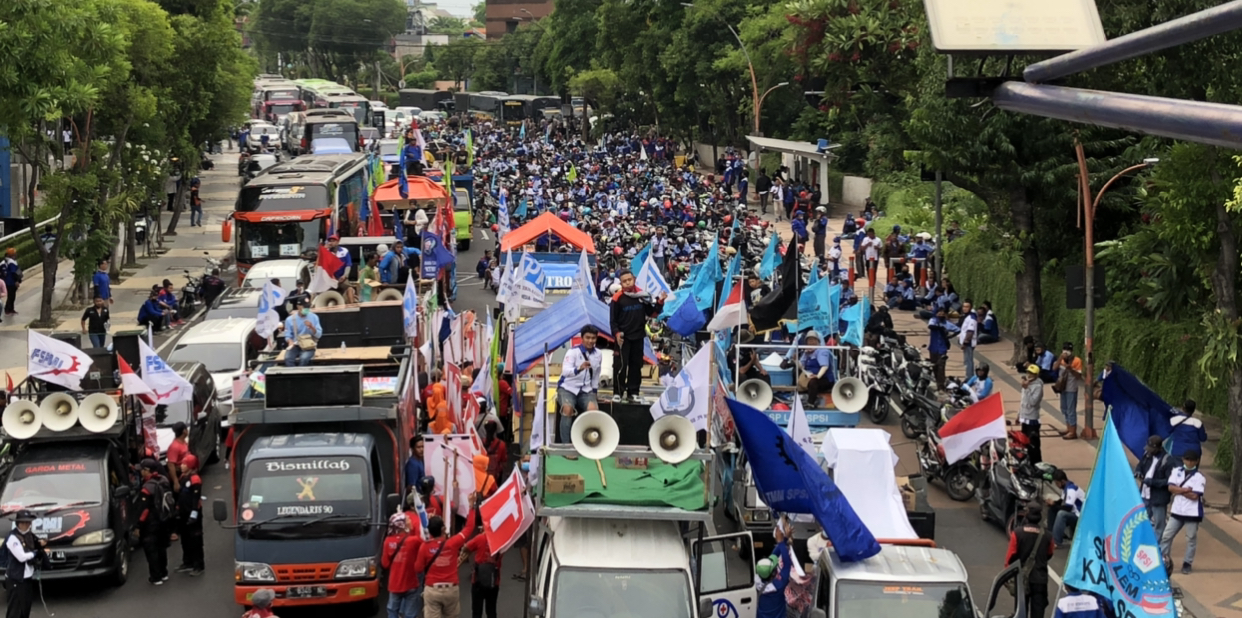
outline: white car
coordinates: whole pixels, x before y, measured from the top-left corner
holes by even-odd
[[[385,102],[377,100],[370,100],[369,102],[370,106],[373,111],[378,110],[387,110],[388,108]]]
[[[417,117],[418,117],[420,123],[428,124],[432,124],[443,121],[448,116],[444,111],[429,110],[421,112]]]
[[[290,259],[277,259],[260,261],[250,268],[241,284],[241,288],[252,288],[261,289],[267,281],[275,279],[279,280],[282,288],[288,293],[296,289],[297,281],[309,285],[311,275],[310,262],[297,258]]]
[[[424,111],[420,108],[415,106],[399,106],[393,109],[403,114],[404,114],[407,120],[418,116]]]

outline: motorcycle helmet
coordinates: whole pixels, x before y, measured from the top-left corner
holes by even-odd
[[[491,231],[495,233],[498,233],[499,228],[498,224],[492,224],[491,227]]]
[[[419,493],[423,495],[429,495],[434,490],[435,484],[435,478],[428,476],[423,476],[418,482],[417,488]]]
[[[921,357],[919,350],[915,348],[906,348],[903,353],[906,360],[910,362],[918,362]]]
[[[697,227],[700,229],[706,229],[707,223],[706,225],[706,221],[698,221]]]
[[[614,247],[613,251],[614,255],[620,256],[624,253],[622,248],[618,246],[619,247]]]
[[[733,220],[733,216],[731,215],[726,215],[723,219],[723,224],[725,225],[729,225],[731,224]]]

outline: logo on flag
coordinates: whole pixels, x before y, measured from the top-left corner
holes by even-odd
[[[670,414],[681,416],[692,422],[696,430],[707,430],[708,409],[710,404],[710,346],[703,346],[680,371],[673,382],[650,408],[653,419],[657,419]]]
[[[417,290],[415,286],[415,278],[411,276],[407,278],[407,283],[404,291],[402,308],[403,312],[403,321],[404,331],[407,337],[415,337],[417,333],[417,319],[418,303]]]
[[[479,505],[486,536],[493,555],[507,551],[533,523],[535,518],[533,505],[520,471],[515,469],[507,481],[500,486],[496,493]]]
[[[286,295],[282,289],[275,286],[269,279],[264,285],[259,301],[256,329],[256,333],[263,338],[268,338],[275,332],[280,322],[277,309],[284,301]]]
[[[140,337],[139,342],[142,370],[142,380],[151,388],[155,401],[160,404],[166,404],[192,400],[193,388],[191,384],[168,366],[150,346]]]
[[[657,265],[649,253],[636,276],[636,284],[639,289],[649,293],[653,298],[657,298],[662,294],[672,294],[672,289],[660,273]],[[666,304],[669,300],[670,299],[666,299]]]
[[[81,390],[80,380],[85,378],[93,361],[86,353],[70,344],[46,336],[28,329],[28,350],[27,371],[28,375],[49,383],[60,385],[73,390]]]

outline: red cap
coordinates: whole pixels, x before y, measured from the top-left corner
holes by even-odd
[[[330,241],[339,241],[340,239],[339,235],[332,235],[327,239]]]

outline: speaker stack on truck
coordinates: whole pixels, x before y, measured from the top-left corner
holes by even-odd
[[[8,437],[18,440],[31,439],[44,430],[53,434],[68,432],[78,426],[92,434],[103,433],[113,428],[120,417],[120,408],[114,399],[106,393],[92,393],[79,400],[74,395],[64,392],[47,394],[39,403],[24,398],[8,403],[0,417],[0,424]]]

